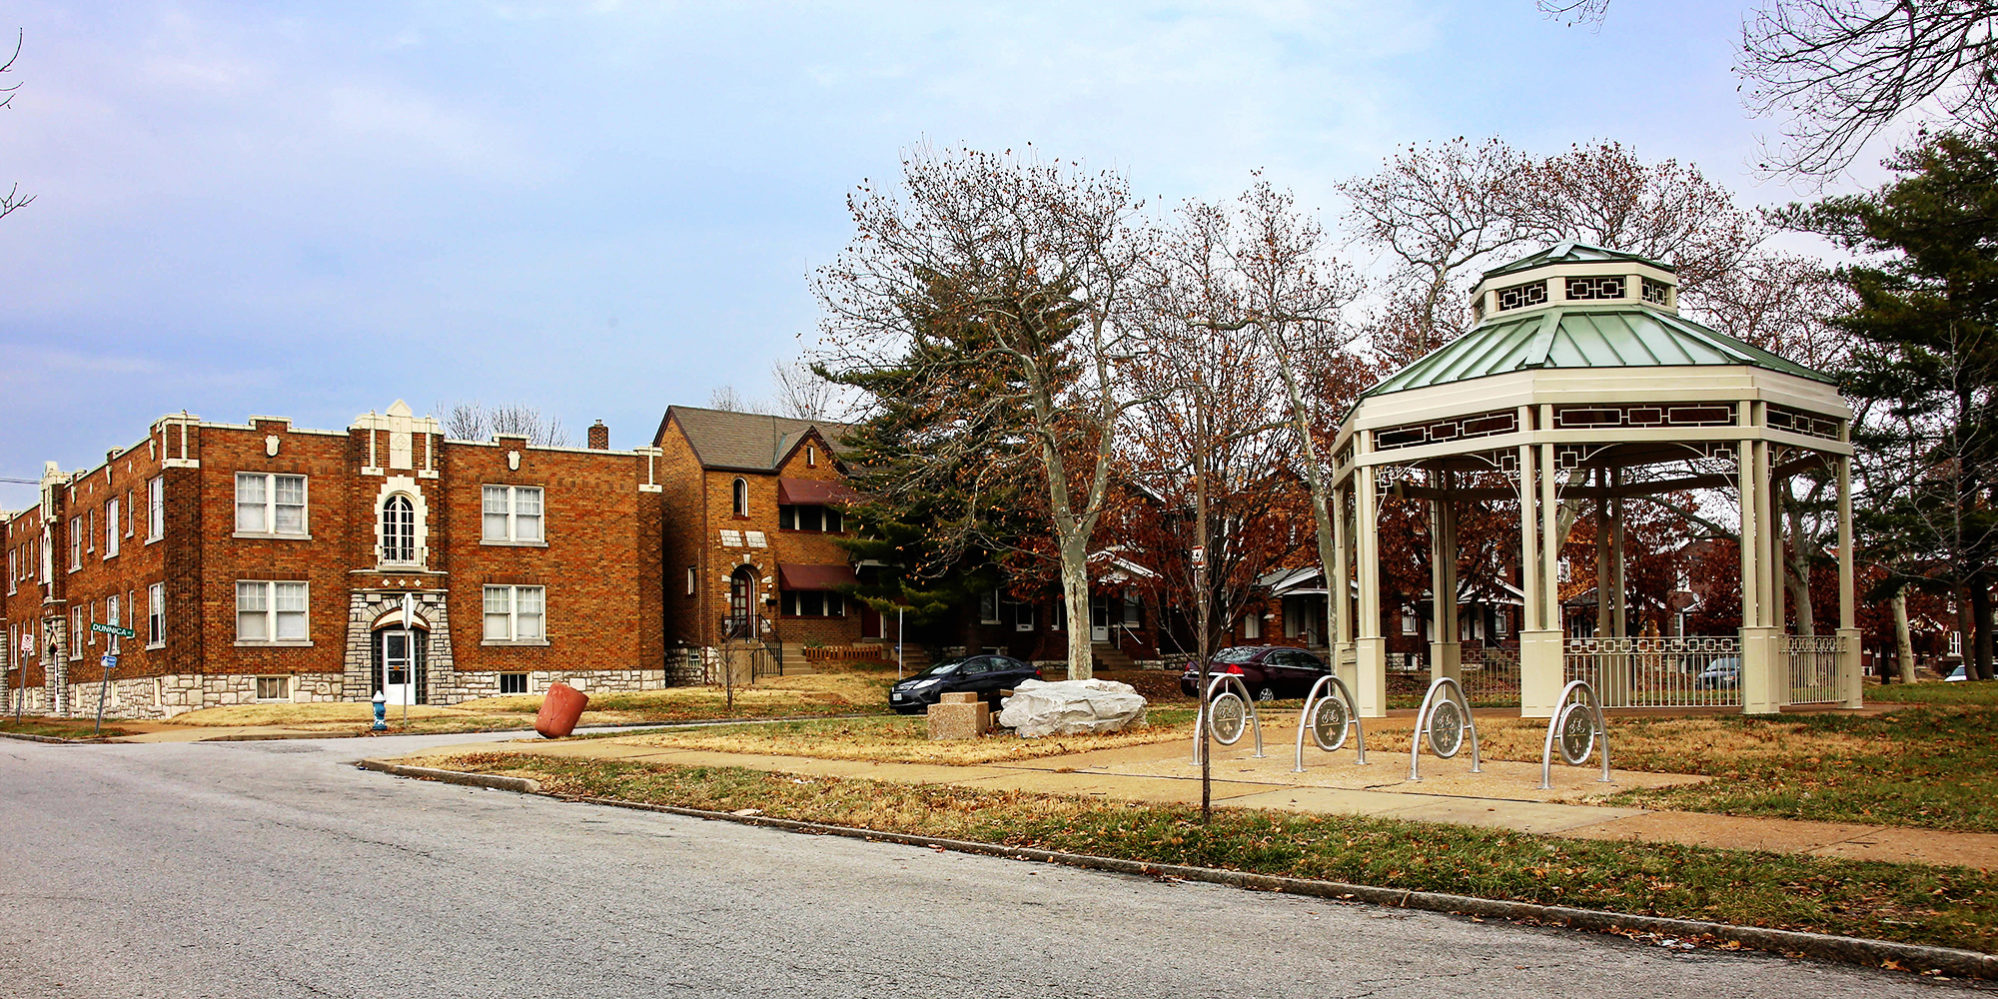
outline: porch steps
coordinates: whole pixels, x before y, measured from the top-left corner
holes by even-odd
[[[1123,650],[1107,643],[1093,643],[1091,647],[1094,668],[1100,670],[1127,670],[1135,668],[1135,663]]]

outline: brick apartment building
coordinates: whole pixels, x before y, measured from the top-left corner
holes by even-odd
[[[503,693],[533,693],[559,678],[585,689],[637,689],[670,683],[660,572],[663,489],[657,450],[611,451],[602,424],[590,428],[588,449],[540,446],[514,435],[481,441],[446,440],[438,423],[398,403],[336,432],[295,428],[287,419],[254,417],[246,424],[211,423],[186,414],[163,417],[134,445],[113,450],[90,470],[66,473],[49,463],[35,507],[4,517],[6,592],[0,600],[10,691],[29,711],[62,714],[95,710],[111,640],[89,628],[99,622],[133,627],[110,676],[109,710],[127,717],[167,716],[200,707],[256,701],[367,701],[380,689],[394,701],[446,703]],[[413,599],[414,614],[403,619],[404,595]]]

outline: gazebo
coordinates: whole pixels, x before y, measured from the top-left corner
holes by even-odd
[[[1432,595],[1457,593],[1457,523],[1467,500],[1518,504],[1523,617],[1518,650],[1521,716],[1548,717],[1567,680],[1589,679],[1609,706],[1737,705],[1746,713],[1763,715],[1800,702],[1859,705],[1861,684],[1851,544],[1850,411],[1830,377],[1680,317],[1674,268],[1633,254],[1568,242],[1486,272],[1473,294],[1474,329],[1370,388],[1345,418],[1334,444],[1335,577],[1355,585],[1332,587],[1334,659],[1367,715],[1380,716],[1387,702],[1377,529],[1385,494],[1427,502],[1431,527]],[[1626,499],[1697,490],[1732,490],[1739,501],[1742,627],[1732,635],[1636,637],[1627,634],[1623,510]],[[1774,500],[1791,475],[1827,469],[1837,484],[1838,629],[1835,636],[1785,633],[1782,520]],[[1565,527],[1591,506],[1596,519],[1598,623],[1595,635],[1565,635],[1557,582]],[[1432,677],[1461,675],[1455,601],[1436,600],[1429,653]]]

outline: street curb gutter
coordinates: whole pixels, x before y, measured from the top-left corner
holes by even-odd
[[[110,737],[77,739],[40,735],[28,733],[0,733],[1,738],[50,744],[73,745],[96,744],[106,744]]]
[[[470,773],[431,768],[407,766],[376,760],[364,760],[357,764],[358,768],[399,776],[426,779],[440,782],[533,794],[541,794],[539,782],[526,778]]]
[[[1958,977],[1998,980],[1998,956],[1973,951],[1880,940],[1491,899],[1139,861],[785,819],[603,798],[550,795],[564,800],[810,833],[934,848],[958,852],[1058,864],[1115,873],[1174,879],[1405,909],[1540,923],[1600,932],[1637,931],[1678,938],[1707,937],[1753,949],[1878,968],[1890,961],[1910,970],[1931,970]],[[363,769],[458,784],[542,794],[538,782],[529,779],[415,767],[370,760],[359,763]]]

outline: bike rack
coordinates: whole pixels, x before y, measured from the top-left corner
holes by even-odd
[[[1296,758],[1293,772],[1304,772],[1304,742],[1307,729],[1311,733],[1313,742],[1329,753],[1343,747],[1349,730],[1356,736],[1357,750],[1356,762],[1361,765],[1366,764],[1363,729],[1356,700],[1347,686],[1336,675],[1327,675],[1318,680],[1309,691],[1300,720],[1296,741]],[[1328,745],[1316,726],[1311,725],[1311,720],[1321,701],[1325,703],[1341,703],[1346,711],[1346,723],[1340,727],[1339,737]],[[1341,700],[1336,702],[1332,700],[1335,695]],[[1326,690],[1328,683],[1332,689]]]
[[[1216,698],[1216,690],[1225,684],[1233,685],[1234,690],[1224,692],[1222,696],[1234,694],[1244,706],[1248,721],[1253,728],[1256,748],[1254,758],[1261,758],[1265,756],[1260,728],[1259,716],[1245,686],[1238,676],[1223,673],[1213,676],[1197,714],[1195,731],[1193,737],[1193,764],[1198,765],[1201,761],[1207,738],[1210,734],[1224,745],[1231,745],[1240,739],[1240,731],[1232,739],[1222,740],[1218,733],[1210,733],[1211,720],[1209,710],[1210,705]]]
[[[1600,739],[1601,775],[1597,782],[1612,783],[1606,720],[1599,697],[1587,681],[1575,680],[1565,685],[1556,703],[1556,711],[1551,718],[1544,745],[1540,789],[1551,789],[1551,764],[1558,737],[1561,758],[1567,765],[1580,765],[1586,762]],[[1589,727],[1585,730],[1575,725],[1577,721],[1587,720]],[[1577,692],[1586,696],[1580,699],[1571,699]],[[1589,710],[1586,715],[1578,714],[1585,707]]]
[[[1452,758],[1461,750],[1463,734],[1468,732],[1473,759],[1472,773],[1482,772],[1475,725],[1469,703],[1459,683],[1450,677],[1438,677],[1430,685],[1419,710],[1413,735],[1409,781],[1421,782],[1418,768],[1421,745],[1426,740],[1430,742],[1432,750],[1441,758]],[[1455,742],[1445,745],[1438,742],[1438,731],[1451,731],[1448,716],[1442,730],[1435,729],[1435,715],[1446,707],[1460,716],[1456,721]],[[1439,693],[1445,695],[1439,700]]]

